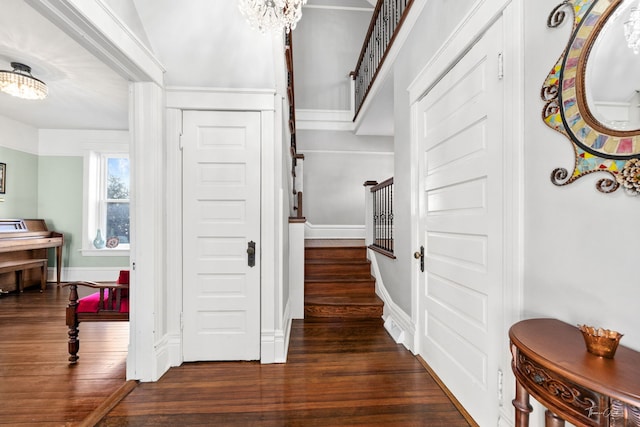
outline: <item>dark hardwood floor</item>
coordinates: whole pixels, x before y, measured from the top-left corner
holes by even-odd
[[[256,362],[189,363],[170,369],[157,383],[141,383],[112,410],[98,425],[103,426],[433,426],[469,426],[467,422],[417,359],[388,336],[380,320],[338,320],[294,321],[287,364],[262,365]],[[124,384],[128,325],[124,322],[82,324],[80,358],[76,366],[68,366],[64,318],[67,290],[50,285],[44,294],[29,288],[23,295],[11,294],[0,297],[0,425],[23,426],[51,426],[78,425]]]
[[[68,288],[59,288],[54,284],[48,284],[46,291],[42,293],[35,287],[27,288],[23,294],[13,292],[0,296],[0,425],[21,426],[57,426],[74,425],[84,419],[125,382],[125,364],[128,341],[128,322],[93,323],[83,323],[80,327],[80,360],[74,367],[68,364],[67,342],[68,338],[65,322],[65,310],[68,300]]]
[[[188,363],[170,370],[156,383],[142,383],[117,405],[99,425],[104,426],[363,426],[465,426],[469,425],[417,359],[403,347],[394,343],[383,328],[382,320],[366,320],[340,321],[294,321],[287,364],[262,365],[256,362]]]

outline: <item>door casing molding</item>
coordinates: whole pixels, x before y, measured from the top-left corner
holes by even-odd
[[[260,111],[261,115],[261,242],[262,246],[261,257],[261,363],[277,363],[286,361],[289,322],[288,306],[279,309],[277,305],[283,284],[277,266],[282,260],[277,259],[280,252],[280,236],[277,225],[281,216],[281,197],[276,194],[276,177],[280,177],[278,160],[282,158],[282,146],[278,142],[275,125],[281,113],[278,96],[272,90],[237,90],[193,88],[166,88],[167,130],[167,178],[168,186],[167,221],[168,246],[174,256],[182,257],[182,204],[174,202],[182,199],[181,177],[182,173],[181,155],[175,155],[180,149],[180,135],[182,131],[182,110]],[[168,299],[172,306],[168,311],[169,334],[176,347],[171,349],[171,366],[182,364],[180,317],[182,309],[182,268],[174,263],[167,263],[167,277],[175,285],[168,288]]]
[[[419,159],[418,101],[445,75],[500,16],[504,16],[504,91],[505,113],[503,134],[505,139],[503,165],[504,218],[503,233],[503,276],[506,284],[503,299],[504,303],[503,334],[506,338],[509,325],[521,320],[522,312],[524,249],[523,227],[524,221],[524,78],[524,37],[522,29],[524,22],[522,2],[507,0],[477,0],[452,34],[408,87],[411,109],[411,151],[413,159]],[[499,422],[510,424],[514,423],[510,402],[514,394],[513,386],[515,382],[510,367],[510,356],[507,348],[501,358],[500,367],[504,377]],[[411,225],[412,247],[417,248],[419,244],[420,181],[418,164],[416,160],[410,165],[411,187]],[[417,324],[420,273],[418,268],[412,270],[412,298],[411,317],[416,327],[414,348],[420,348],[418,340],[423,332],[424,325]]]

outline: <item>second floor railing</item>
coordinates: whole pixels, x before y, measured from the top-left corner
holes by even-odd
[[[354,97],[356,118],[385,58],[414,0],[378,0],[360,54],[355,70],[350,74],[354,80],[355,92]]]

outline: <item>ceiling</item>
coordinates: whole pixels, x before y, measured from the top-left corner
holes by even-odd
[[[49,89],[49,96],[43,101],[27,101],[0,93],[0,115],[40,129],[79,129],[128,130],[128,82],[119,74],[107,66],[86,49],[31,7],[27,0],[2,0],[3,12],[0,16],[0,69],[11,69],[10,62],[21,62],[31,67],[33,76],[45,82]],[[251,30],[239,11],[236,1],[187,0],[178,2],[174,0],[101,0],[122,19],[142,43],[150,49],[165,69],[165,85],[216,88],[273,88],[275,77],[273,58],[272,36]],[[370,7],[377,0],[309,0],[308,5],[318,7]]]
[[[128,130],[128,82],[22,0],[3,0],[3,12],[0,16],[0,69],[11,70],[10,62],[21,62],[31,67],[33,76],[45,82],[49,90],[49,96],[43,101],[27,101],[0,93],[0,115],[40,129],[77,129]],[[141,41],[147,45],[165,68],[165,85],[172,86],[223,88],[274,88],[274,79],[272,37],[249,29],[234,1],[191,0],[178,2],[174,0],[131,0],[125,3],[121,0],[104,0],[127,24]]]
[[[133,0],[150,42],[151,49],[166,69],[165,82],[166,86],[179,86],[221,88],[275,88],[275,73],[273,61],[272,35],[252,30],[240,12],[236,1],[186,0],[181,1],[169,0]]]
[[[33,75],[46,82],[49,88],[49,96],[43,101],[20,100],[0,92],[0,115],[42,129],[90,129],[123,130],[128,128],[128,83],[122,76],[107,66],[77,42],[41,15],[24,0],[2,0],[3,12],[0,16],[0,69],[11,69],[10,62],[16,61],[31,66]],[[217,88],[274,88],[275,74],[272,56],[274,38],[250,29],[238,10],[236,1],[186,0],[103,0],[122,18],[142,42],[147,45],[165,68],[165,85]],[[376,0],[308,0],[311,7],[370,7]],[[605,72],[606,86],[602,94],[612,100],[615,89]],[[385,82],[383,92],[393,92],[391,82]],[[392,114],[385,112],[374,116],[386,115],[392,120]],[[368,133],[375,134],[379,130],[373,129]],[[610,53],[615,49],[602,49]],[[372,122],[380,125],[380,119]]]
[[[47,83],[50,95],[43,101],[34,101],[24,100],[0,93],[0,115],[38,128],[65,129],[128,129],[128,93],[127,82],[32,8],[22,0],[2,0],[3,12],[0,16],[0,69],[11,70],[10,62],[20,62],[31,66],[33,76]]]

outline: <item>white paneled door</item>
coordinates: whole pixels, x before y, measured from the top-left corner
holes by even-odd
[[[415,106],[420,150],[420,189],[421,195],[420,238],[425,250],[425,272],[420,275],[418,310],[420,353],[477,422],[484,426],[497,424],[499,407],[498,370],[504,349],[503,326],[503,171],[503,88],[501,73],[502,20],[498,20],[485,34]]]
[[[260,113],[254,112],[185,111],[183,117],[183,289],[183,356],[186,361],[255,360],[260,359],[260,204]],[[252,241],[255,245],[255,264],[250,266],[248,249]]]

